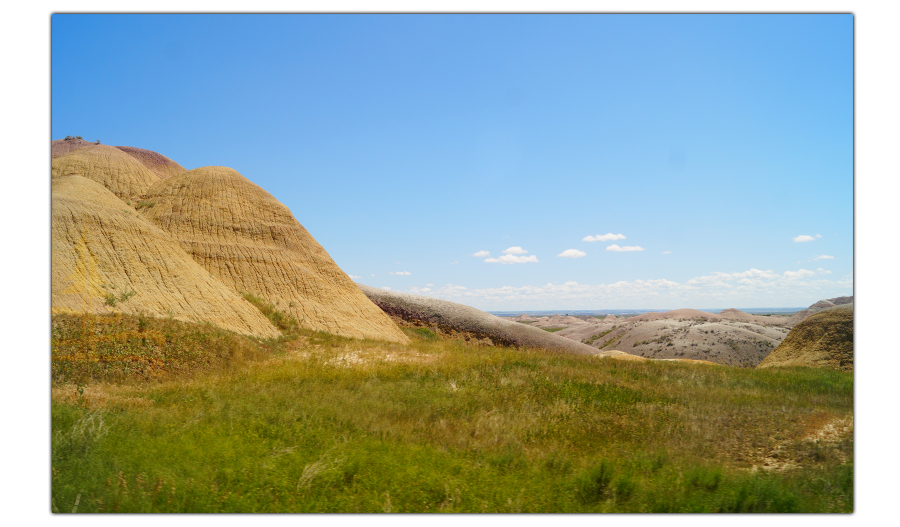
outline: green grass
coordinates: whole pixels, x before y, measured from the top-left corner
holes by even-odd
[[[566,327],[552,328],[543,327],[542,329],[545,331],[553,333],[553,332],[557,332],[567,328]]]
[[[757,370],[686,364],[621,361],[510,348],[465,346],[461,341],[439,339],[420,328],[403,330],[413,339],[409,345],[350,339],[306,330],[284,339],[260,341],[203,326],[147,318],[143,332],[170,330],[171,346],[195,333],[199,336],[181,347],[209,353],[227,343],[255,351],[242,354],[219,352],[218,358],[194,371],[153,377],[120,370],[111,380],[83,375],[84,393],[77,394],[75,377],[55,374],[53,406],[52,505],[57,511],[101,512],[850,512],[853,508],[852,434],[832,443],[803,441],[803,437],[830,419],[852,415],[852,374],[803,368]],[[779,473],[751,472],[757,450],[778,452],[801,467]],[[63,324],[54,317],[54,339],[64,330],[75,332],[77,316]]]

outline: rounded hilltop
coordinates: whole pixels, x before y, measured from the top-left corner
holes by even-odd
[[[282,203],[233,169],[222,167],[203,167],[189,171],[162,154],[135,147],[113,147],[75,137],[52,142],[53,253],[53,289],[52,308],[54,312],[131,312],[214,324],[222,328],[262,337],[277,336],[278,331],[256,306],[247,300],[248,294],[297,319],[301,327],[351,337],[400,342],[410,341],[379,307],[375,307]],[[83,278],[84,291],[76,291]]]
[[[127,146],[116,146],[116,148],[124,152],[139,161],[152,172],[161,178],[165,178],[182,173],[187,171],[184,167],[164,155],[145,149]]]

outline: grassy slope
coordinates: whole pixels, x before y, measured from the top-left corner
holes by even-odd
[[[412,346],[357,340],[300,330],[292,338],[262,342],[208,327],[154,319],[143,322],[143,333],[157,331],[167,339],[164,347],[128,334],[140,321],[123,316],[110,355],[130,356],[130,361],[74,361],[74,352],[86,346],[73,335],[78,320],[54,317],[54,358],[54,369],[52,507],[61,512],[79,511],[276,512],[375,512],[828,511],[851,512],[853,500],[852,433],[834,442],[813,442],[802,439],[832,419],[852,416],[852,374],[807,368],[756,370],[698,365],[621,361],[492,347],[472,347],[435,338],[429,331],[407,329]],[[800,467],[782,472],[750,471],[765,456]]]

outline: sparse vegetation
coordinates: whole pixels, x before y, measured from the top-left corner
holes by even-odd
[[[627,332],[623,332],[623,333],[619,335],[607,342],[602,344],[600,348],[605,348],[613,346],[627,334]]]
[[[583,342],[586,344],[590,345],[594,342],[605,336],[615,330],[617,328],[612,328],[593,336],[588,339],[585,339]]]
[[[713,511],[798,512],[853,511],[852,433],[818,444],[805,439],[828,422],[853,414],[852,374],[823,369],[783,368],[763,370],[615,360],[522,349],[465,346],[461,341],[432,338],[424,328],[404,328],[414,341],[407,345],[352,339],[301,329],[290,338],[263,341],[198,324],[139,316],[92,317],[86,333],[80,316],[53,316],[53,396],[52,507],[65,512],[97,512],[510,512],[696,512]],[[789,470],[750,470],[774,451]],[[94,346],[84,358],[85,342]]]
[[[296,334],[300,331],[300,324],[295,318],[284,312],[277,309],[271,304],[260,297],[250,293],[242,292],[243,298],[250,302],[259,309],[282,334],[288,336]]]

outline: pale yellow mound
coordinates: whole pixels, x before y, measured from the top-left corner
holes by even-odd
[[[203,167],[159,181],[150,188],[144,199],[156,205],[143,209],[145,216],[174,237],[199,264],[234,290],[255,294],[294,316],[304,327],[352,337],[408,342],[407,338],[382,310],[373,304],[296,219],[287,208],[267,192],[232,169],[223,167]]]
[[[117,146],[116,148],[128,154],[140,162],[149,170],[159,177],[164,179],[188,171],[178,163],[163,155],[152,151],[140,148],[125,146]]]
[[[136,200],[149,189],[151,185],[160,179],[135,158],[115,147],[104,145],[92,145],[79,148],[52,160],[52,176],[56,178],[61,176],[76,175],[95,181],[108,189],[119,198],[134,205]]]
[[[761,368],[783,366],[805,366],[830,368],[849,372],[853,372],[853,312],[852,308],[838,307],[811,315],[793,327],[787,337],[756,367]]]
[[[145,314],[158,317],[172,316],[181,320],[198,322],[207,321],[224,329],[264,337],[274,337],[280,334],[258,309],[231,290],[194,261],[169,234],[158,228],[97,182],[77,175],[61,176],[52,179],[52,312],[73,312]],[[111,294],[115,299],[114,305],[108,304],[104,298]]]

